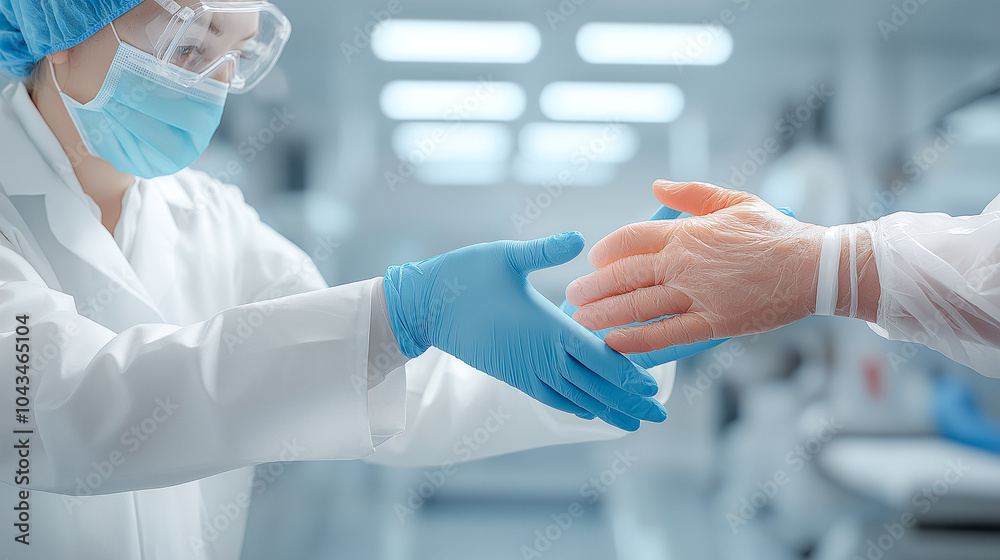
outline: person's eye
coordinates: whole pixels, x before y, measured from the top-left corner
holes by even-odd
[[[199,47],[192,45],[180,45],[175,52],[173,63],[182,66],[189,64],[200,56],[202,51]]]

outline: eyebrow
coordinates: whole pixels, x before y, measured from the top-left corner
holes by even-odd
[[[209,24],[209,31],[214,35],[218,37],[222,37],[223,31],[219,26],[217,26],[214,21]],[[255,37],[258,33],[254,32],[239,41],[246,41]]]

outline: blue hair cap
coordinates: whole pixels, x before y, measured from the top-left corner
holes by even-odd
[[[143,0],[0,0],[0,71],[18,79],[23,79],[29,76],[35,63],[49,54],[76,46],[118,17],[139,4]]]

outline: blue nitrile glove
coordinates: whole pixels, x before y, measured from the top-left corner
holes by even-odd
[[[586,418],[598,417],[610,424],[629,431],[637,430],[641,420],[660,422],[667,416],[664,407],[652,397],[659,390],[653,376],[604,344],[602,340],[570,318],[542,296],[527,281],[528,272],[569,262],[581,252],[585,244],[581,233],[573,232],[530,241],[500,241],[467,247],[417,263],[389,267],[383,283],[392,328],[403,354],[413,359],[432,345],[515,387],[547,405]]]
[[[650,368],[692,356],[711,349],[730,339],[721,339],[698,342],[693,344],[670,347],[656,351],[639,354],[632,354],[627,357],[636,364],[645,368]],[[564,300],[560,308],[567,316],[571,317],[579,307],[570,304]],[[609,328],[593,332],[602,339],[614,328]],[[634,323],[638,325],[643,323]]]
[[[700,353],[711,349],[729,340],[725,339],[704,341],[691,344],[671,347],[647,353],[629,355],[629,359],[635,363],[645,368],[650,368],[696,355]],[[683,213],[662,205],[659,210],[651,217],[649,221],[656,220],[679,219],[690,217],[692,214]],[[567,316],[572,316],[578,308],[564,300],[559,307]],[[594,333],[602,339],[614,328],[609,328]],[[777,209],[789,216],[794,217],[794,213],[788,208],[783,207]],[[663,320],[662,317],[653,321]],[[635,325],[644,323],[635,323]]]
[[[982,412],[977,404],[971,387],[959,378],[942,377],[934,381],[933,405],[935,422],[940,432],[945,438],[996,453],[1000,453],[1000,424]]]

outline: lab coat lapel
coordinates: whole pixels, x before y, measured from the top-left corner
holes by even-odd
[[[92,319],[117,332],[136,324],[151,322],[163,322],[162,316],[115,241],[91,211],[83,197],[68,188],[39,153],[10,108],[6,107],[0,114],[0,151],[14,155],[10,160],[20,162],[17,166],[0,166],[0,183],[15,206],[27,204],[36,195],[44,196],[44,216],[47,223],[32,222],[34,235],[44,254],[59,254],[57,249],[46,245],[57,243],[79,258],[49,261],[59,280],[63,292],[74,296],[78,310]],[[35,230],[47,227],[50,234]]]
[[[137,202],[141,205],[142,223],[136,224],[129,254],[132,269],[140,280],[152,302],[157,306],[173,287],[176,273],[175,263],[176,247],[179,235],[177,225],[165,196],[172,189],[179,189],[173,177],[165,177],[150,181],[144,186],[148,187],[147,191],[134,193],[140,199],[129,202]],[[135,190],[139,185],[131,187]]]

